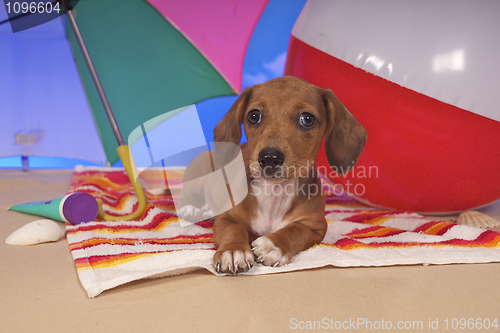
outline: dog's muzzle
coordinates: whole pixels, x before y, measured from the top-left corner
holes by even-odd
[[[274,177],[280,169],[284,162],[284,154],[280,150],[273,148],[266,148],[261,150],[258,156],[258,162],[263,171],[265,177]]]

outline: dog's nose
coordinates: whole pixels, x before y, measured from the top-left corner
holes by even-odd
[[[263,168],[269,167],[276,168],[280,167],[283,164],[284,160],[284,155],[280,150],[272,148],[267,148],[262,150],[259,154],[258,159],[259,165]]]

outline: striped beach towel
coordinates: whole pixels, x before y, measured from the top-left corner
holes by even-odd
[[[336,195],[334,189],[325,181],[326,210],[325,215],[328,222],[328,231],[322,243],[296,255],[289,264],[282,267],[267,267],[257,263],[251,270],[242,274],[253,275],[286,272],[328,266],[344,267],[468,263],[500,262],[500,234],[496,232],[437,220],[431,220],[412,212],[374,209],[366,206],[344,195]],[[156,183],[156,177],[143,173],[142,177],[148,200],[148,206],[142,217],[136,221],[96,221],[79,225],[66,224],[67,238],[80,280],[89,297],[93,298],[106,290],[134,280],[182,274],[199,269],[205,269],[218,276],[212,266],[212,257],[215,251],[212,238],[213,221],[190,223],[179,220],[175,213],[172,195],[158,190],[163,184]],[[85,192],[103,200],[105,209],[109,214],[127,215],[136,209],[137,200],[124,169],[76,167],[69,192]],[[173,188],[181,185],[183,169],[170,169],[168,173],[169,185]]]

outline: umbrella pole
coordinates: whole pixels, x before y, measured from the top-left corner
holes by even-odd
[[[63,6],[69,21],[75,34],[78,43],[91,74],[93,80],[96,87],[119,146],[117,152],[123,164],[127,174],[132,184],[138,200],[138,208],[131,214],[124,216],[115,216],[105,213],[102,207],[103,203],[101,199],[96,199],[99,205],[99,209],[98,218],[105,220],[133,220],[141,217],[145,210],[147,205],[147,200],[131,153],[130,148],[124,141],[116,120],[110,106],[98,76],[83,39],[80,32],[71,8],[67,4],[67,0],[61,0]]]

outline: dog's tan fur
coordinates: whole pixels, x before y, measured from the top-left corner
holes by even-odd
[[[363,128],[329,89],[322,89],[300,79],[292,77],[280,77],[244,90],[234,104],[214,130],[215,141],[239,144],[241,137],[240,125],[243,124],[248,142],[241,145],[247,176],[249,195],[235,207],[215,217],[214,228],[214,243],[217,250],[212,260],[217,271],[235,273],[250,269],[256,260],[266,265],[280,266],[288,263],[294,255],[322,241],[326,233],[327,225],[324,215],[325,203],[320,180],[317,176],[315,168],[316,156],[323,140],[329,164],[337,170],[347,171],[357,161],[366,141],[366,132]],[[284,158],[278,173],[270,177],[264,176],[258,161],[260,151],[271,148],[283,152]],[[306,128],[298,122],[302,112],[312,114],[317,122],[310,128]],[[262,115],[260,123],[253,125],[246,119],[251,110],[259,110]],[[186,173],[191,175],[196,166],[190,165]],[[183,191],[180,197],[189,195],[189,191]],[[273,187],[281,187],[281,191],[272,191]],[[286,185],[288,190],[292,189],[294,194],[283,190]],[[317,189],[313,194],[311,188]]]

